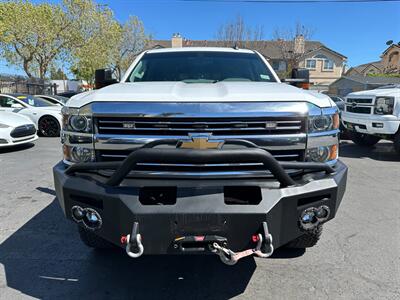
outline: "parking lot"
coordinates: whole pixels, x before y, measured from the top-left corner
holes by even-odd
[[[250,258],[240,261],[236,266],[230,267],[223,265],[216,256],[144,257],[137,260],[130,259],[123,251],[97,252],[85,247],[80,241],[74,223],[65,220],[55,196],[51,168],[62,157],[59,138],[41,138],[33,145],[0,151],[0,299],[15,299],[32,297],[46,299],[84,297],[88,298],[173,299],[223,299],[235,297],[242,299],[297,299],[306,298],[341,299],[400,299],[400,158],[394,151],[391,143],[382,141],[373,149],[361,148],[348,141],[342,141],[340,155],[349,168],[347,191],[336,218],[325,226],[321,241],[317,246],[304,252],[298,251],[279,250],[269,259]]]

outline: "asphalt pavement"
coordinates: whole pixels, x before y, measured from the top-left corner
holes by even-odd
[[[372,149],[363,148],[346,141],[341,144],[341,158],[349,167],[347,191],[335,219],[325,225],[324,232],[318,245],[306,251],[277,250],[270,259],[250,258],[241,260],[236,266],[230,267],[223,265],[216,256],[147,256],[133,261],[122,250],[101,252],[89,249],[80,242],[75,224],[64,219],[55,196],[51,167],[61,159],[60,141],[56,138],[40,138],[35,144],[8,150],[0,150],[0,299],[24,299],[29,298],[52,299],[71,299],[79,297],[90,299],[243,299],[400,299],[400,157],[394,151],[390,142],[381,142]]]

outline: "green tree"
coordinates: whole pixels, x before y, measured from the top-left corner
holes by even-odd
[[[62,68],[57,68],[53,66],[53,67],[50,68],[50,79],[57,80],[66,80],[68,79],[66,75],[61,69]]]
[[[119,25],[110,9],[91,0],[65,0],[60,4],[50,4],[44,3],[34,4],[27,0],[14,0],[0,3],[0,52],[9,65],[14,65],[22,68],[29,77],[37,76],[44,79],[52,66],[56,66],[66,62],[70,65],[75,74],[84,79],[92,81],[95,68],[116,65],[122,68],[126,54],[121,55],[120,49],[127,48],[121,39],[125,29]],[[144,31],[142,23],[137,19],[132,24],[137,27],[128,27],[135,29],[138,35]],[[136,45],[128,49],[137,49]]]
[[[71,49],[72,59],[72,64],[71,71],[78,77],[92,83],[94,78],[94,71],[97,69],[111,66],[118,56],[118,48],[122,35],[122,30],[120,25],[114,18],[112,11],[106,7],[97,5],[93,2],[89,3],[87,1],[81,0],[87,13],[81,24],[80,34],[79,38],[82,39],[83,44],[79,47]]]
[[[74,39],[76,36],[76,28],[74,20],[70,19],[65,12],[65,7],[60,5],[43,3],[35,4],[28,1],[21,0],[17,0],[0,3],[0,27],[4,31],[0,37],[0,48],[3,55],[9,65],[21,66],[29,78],[30,77],[37,76],[43,79],[48,71],[50,66],[58,60],[64,59],[68,54],[68,50],[77,46],[78,39]]]

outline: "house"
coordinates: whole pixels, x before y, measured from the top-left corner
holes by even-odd
[[[334,95],[345,96],[349,93],[357,91],[368,90],[377,88],[385,85],[396,84],[400,84],[400,77],[394,77],[372,76],[352,75],[350,76],[343,76],[335,81],[330,85],[328,93]]]
[[[323,91],[327,91],[330,84],[342,76],[347,57],[329,48],[318,41],[311,41],[305,40],[303,36],[299,35],[293,41],[275,40],[251,41],[232,42],[211,40],[190,40],[182,38],[180,34],[174,34],[171,40],[153,40],[147,46],[147,48],[191,47],[232,47],[236,45],[241,48],[247,48],[256,50],[266,58],[277,73],[282,77],[286,77],[288,69],[290,69],[290,64],[309,69],[311,88]]]
[[[385,50],[381,56],[384,70],[384,73],[389,74],[400,74],[400,43],[398,44],[392,44]]]
[[[345,74],[345,76],[351,76],[355,75],[362,76],[367,76],[375,74],[400,74],[400,44],[392,44],[381,54],[381,60],[367,63],[355,67],[351,67]]]
[[[382,62],[383,61],[375,61],[373,62],[366,63],[355,67],[351,67],[345,74],[347,76],[357,75],[360,76],[367,76],[373,74],[380,74],[384,73],[384,66]]]

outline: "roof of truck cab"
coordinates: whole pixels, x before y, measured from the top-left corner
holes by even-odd
[[[181,48],[162,48],[147,50],[146,53],[158,53],[179,52],[207,52],[205,51],[214,52],[224,52],[245,53],[254,53],[254,51],[253,50],[245,49],[238,49],[226,47],[183,47]]]

